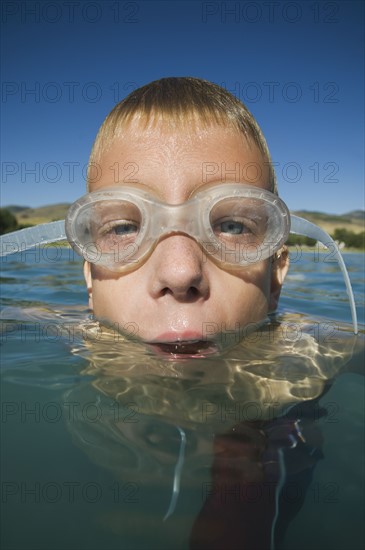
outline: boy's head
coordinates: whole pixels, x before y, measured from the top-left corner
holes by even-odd
[[[235,130],[251,143],[255,145],[262,154],[263,160],[269,171],[268,185],[270,191],[277,193],[276,179],[266,141],[255,119],[242,102],[218,85],[204,80],[188,77],[173,77],[154,81],[134,91],[112,109],[99,130],[90,155],[89,166],[88,191],[92,190],[100,175],[99,165],[104,153],[108,151],[115,140],[123,135],[126,128],[133,121],[138,121],[142,129],[152,128],[162,122],[178,133],[211,127],[216,125]],[[242,167],[251,181],[262,179],[262,175],[257,171],[258,167],[247,165]],[[227,172],[231,169],[231,174],[235,179],[234,167],[227,167]],[[207,172],[214,171],[215,166],[206,166]],[[115,172],[109,174],[115,177]]]
[[[161,202],[171,205],[180,205],[211,184],[244,184],[276,193],[276,182],[266,142],[255,120],[242,103],[225,90],[214,84],[194,78],[167,78],[152,83],[133,92],[112,110],[99,131],[90,157],[88,191],[92,192],[110,188],[134,187],[144,190]],[[219,265],[204,253],[199,243],[187,233],[177,231],[162,237],[148,257],[128,272],[118,273],[94,264],[85,263],[85,276],[90,299],[90,306],[98,319],[117,324],[121,331],[131,324],[138,327],[138,337],[147,342],[168,344],[182,342],[180,346],[173,345],[176,350],[183,349],[193,352],[205,347],[201,342],[211,338],[219,338],[221,334],[234,331],[243,334],[246,328],[262,321],[268,313],[276,308],[282,283],[288,267],[286,252],[241,268],[230,269],[228,265]],[[230,230],[236,231],[238,222],[234,220]]]

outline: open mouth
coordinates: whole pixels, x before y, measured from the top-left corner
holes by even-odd
[[[180,340],[172,342],[158,342],[150,343],[149,346],[156,352],[165,356],[169,356],[185,358],[202,357],[218,352],[218,347],[213,342],[200,340]]]

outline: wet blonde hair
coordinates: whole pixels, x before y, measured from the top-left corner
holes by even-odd
[[[201,123],[207,126],[215,124],[233,128],[239,131],[246,139],[251,141],[258,147],[269,167],[269,188],[272,192],[277,193],[277,189],[275,173],[266,141],[260,128],[253,116],[242,102],[222,87],[208,81],[191,77],[171,77],[157,80],[135,90],[113,108],[104,121],[96,137],[89,160],[89,174],[93,165],[99,164],[103,154],[111,145],[116,137],[120,136],[126,127],[132,120],[136,119],[145,124],[146,129],[148,124],[163,120],[179,128],[193,121]]]

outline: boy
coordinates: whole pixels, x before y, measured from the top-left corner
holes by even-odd
[[[351,286],[343,260],[334,241],[320,228],[301,218],[292,215],[277,195],[275,177],[266,142],[255,120],[241,102],[219,86],[194,78],[163,78],[134,91],[113,109],[100,129],[91,154],[88,175],[88,193],[71,206],[66,221],[53,222],[5,235],[1,239],[1,256],[67,238],[71,245],[86,261],[84,268],[90,306],[98,320],[123,332],[132,325],[134,335],[161,352],[201,356],[216,351],[232,341],[236,343],[251,330],[257,328],[277,306],[283,282],[288,269],[288,253],[285,244],[290,231],[316,239],[330,247],[342,270],[349,295],[355,334],[357,330],[356,310]]]
[[[125,186],[141,188],[162,202],[171,205],[182,205],[197,193],[214,185],[231,182],[277,193],[275,177],[265,140],[254,118],[237,99],[217,85],[194,78],[165,78],[147,85],[133,92],[112,110],[99,131],[90,158],[88,192]],[[190,234],[177,231],[161,237],[145,261],[131,264],[128,272],[121,274],[86,261],[84,269],[90,306],[97,318],[123,327],[132,322],[137,324],[139,338],[163,350],[193,354],[212,351],[223,344],[221,333],[234,333],[261,322],[277,305],[282,284],[288,269],[288,255],[285,248],[265,260],[239,267],[225,263],[218,264]],[[235,227],[227,233],[238,231]],[[226,250],[227,257],[232,247]]]

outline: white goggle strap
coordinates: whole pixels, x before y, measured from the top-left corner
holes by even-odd
[[[0,257],[34,248],[38,245],[42,245],[68,239],[65,232],[65,220],[58,221],[42,224],[28,228],[23,229],[9,233],[0,236]]]
[[[345,263],[336,242],[323,230],[321,228],[305,219],[291,214],[291,226],[290,233],[306,236],[322,243],[325,247],[333,249],[333,252],[341,269],[345,283],[348,297],[350,304],[354,333],[357,334],[358,330],[357,316],[353,292],[350,280]]]
[[[0,257],[34,248],[34,246],[47,244],[67,239],[65,231],[65,220],[61,220],[23,229],[0,236]],[[290,233],[306,236],[320,242],[328,248],[332,247],[337,261],[341,269],[343,275],[350,304],[354,333],[358,334],[357,316],[354,297],[347,269],[339,249],[334,240],[323,230],[316,225],[298,216],[291,215],[291,226]]]

